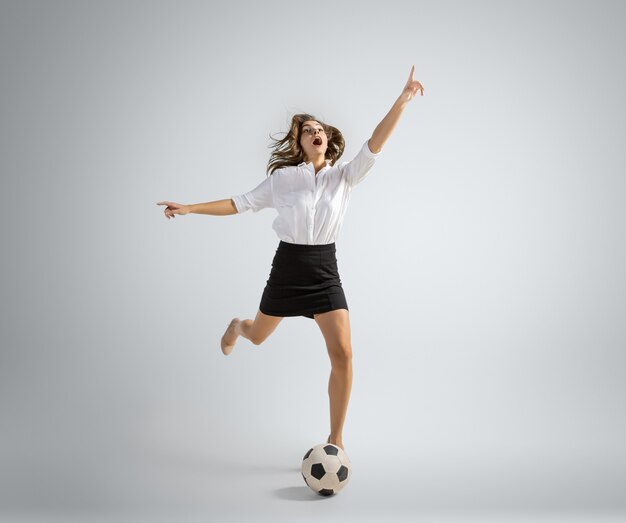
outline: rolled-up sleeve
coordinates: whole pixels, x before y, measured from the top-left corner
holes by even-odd
[[[346,182],[349,186],[354,186],[361,182],[366,176],[375,163],[377,158],[382,154],[382,150],[377,153],[373,153],[369,148],[368,143],[369,139],[366,140],[361,149],[351,161],[345,162],[341,166],[342,176],[345,178]]]
[[[271,175],[253,189],[245,193],[231,197],[237,209],[238,213],[242,213],[251,208],[253,212],[257,212],[262,209],[274,206],[272,192],[272,177]]]

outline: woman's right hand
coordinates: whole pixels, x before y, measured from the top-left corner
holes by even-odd
[[[174,218],[176,214],[184,215],[189,214],[190,210],[189,206],[173,202],[165,201],[157,202],[157,205],[165,205],[167,206],[164,211],[165,216],[169,219],[170,218]]]

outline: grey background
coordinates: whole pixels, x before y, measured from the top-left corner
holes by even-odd
[[[0,517],[3,521],[136,520],[261,521],[616,520],[626,517],[625,252],[625,7],[623,2],[369,2],[268,2],[0,2],[1,229],[2,233],[0,392]],[[275,210],[224,217],[192,215],[166,220],[156,201],[207,202],[246,192],[264,179],[271,134],[285,131],[293,113],[307,111],[342,130],[348,143],[342,161],[353,157],[401,92],[413,63],[426,92],[409,103],[371,174],[355,189],[336,250],[350,310],[355,378],[343,438],[354,468],[351,484],[335,498],[320,500],[305,486],[298,470],[303,453],[329,433],[327,386],[330,364],[318,325],[306,318],[287,318],[261,347],[240,338],[231,357],[223,357],[218,342],[231,317],[254,318],[278,241],[271,227]]]

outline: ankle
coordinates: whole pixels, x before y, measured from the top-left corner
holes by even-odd
[[[253,323],[253,320],[247,319],[243,320],[240,320],[236,323],[235,327],[235,331],[238,335],[243,337],[247,339],[249,339],[246,333],[247,333],[249,329]]]

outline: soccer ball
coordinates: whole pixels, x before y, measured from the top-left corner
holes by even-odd
[[[315,446],[308,450],[303,459],[301,472],[305,482],[313,491],[322,496],[330,496],[338,492],[345,487],[351,476],[351,463],[346,453],[339,446],[329,443],[324,443]]]

